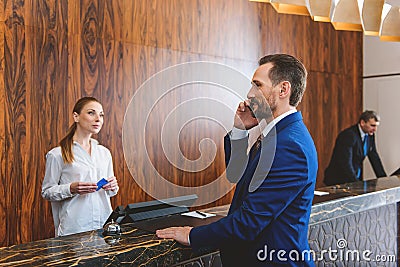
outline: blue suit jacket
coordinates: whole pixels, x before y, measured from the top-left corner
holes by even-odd
[[[331,185],[357,181],[357,175],[358,169],[361,169],[361,174],[362,176],[363,164],[365,157],[363,149],[363,145],[358,126],[357,124],[342,131],[337,137],[330,162],[325,171],[324,183],[327,185]],[[367,154],[376,176],[379,177],[383,177],[387,176],[385,172],[378,153],[377,152],[375,142],[375,135],[368,135],[368,145]]]
[[[214,223],[204,226],[193,228],[190,234],[191,247],[195,250],[205,247],[216,248],[220,249],[223,266],[279,266],[278,262],[291,266],[313,266],[313,261],[292,261],[288,255],[294,258],[296,252],[301,256],[302,251],[309,251],[308,238],[308,226],[317,172],[317,155],[314,143],[302,120],[301,112],[296,112],[282,119],[262,141],[261,147],[254,159],[248,162],[248,157],[246,153],[248,139],[230,140],[227,134],[225,138],[225,150],[228,179],[238,181],[228,216]],[[277,256],[278,250],[283,250],[286,254],[280,254],[280,258],[288,261],[280,261]]]

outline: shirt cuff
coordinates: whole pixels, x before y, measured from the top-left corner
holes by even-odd
[[[78,194],[74,193],[73,194],[70,190],[71,183],[66,184],[60,185],[62,189],[61,191],[62,191],[63,198],[69,198],[74,196]]]
[[[243,130],[235,127],[234,126],[230,134],[230,139],[232,140],[236,140],[246,138],[248,136],[248,132],[247,130]]]
[[[188,241],[187,239],[188,242],[189,247],[190,245],[190,233],[188,236]]]

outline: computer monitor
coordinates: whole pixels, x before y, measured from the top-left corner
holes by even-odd
[[[159,200],[155,200],[151,201],[128,204],[125,208],[117,207],[112,213],[107,220],[104,225],[112,220],[120,224],[129,223],[170,215],[183,213],[189,211],[188,207],[189,207],[198,199],[198,195],[192,194],[194,195],[189,195]]]

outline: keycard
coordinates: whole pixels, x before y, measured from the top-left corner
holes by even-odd
[[[97,187],[96,191],[100,190],[103,186],[107,184],[109,182],[104,178],[103,178],[97,182]]]

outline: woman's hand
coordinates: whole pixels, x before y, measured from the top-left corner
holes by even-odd
[[[70,192],[73,194],[83,194],[92,193],[96,191],[97,187],[96,183],[86,182],[72,182],[70,186]]]
[[[108,182],[107,184],[103,186],[103,189],[107,191],[109,190],[114,191],[118,189],[118,184],[117,180],[115,176],[111,176],[113,177],[110,177],[106,179]]]

